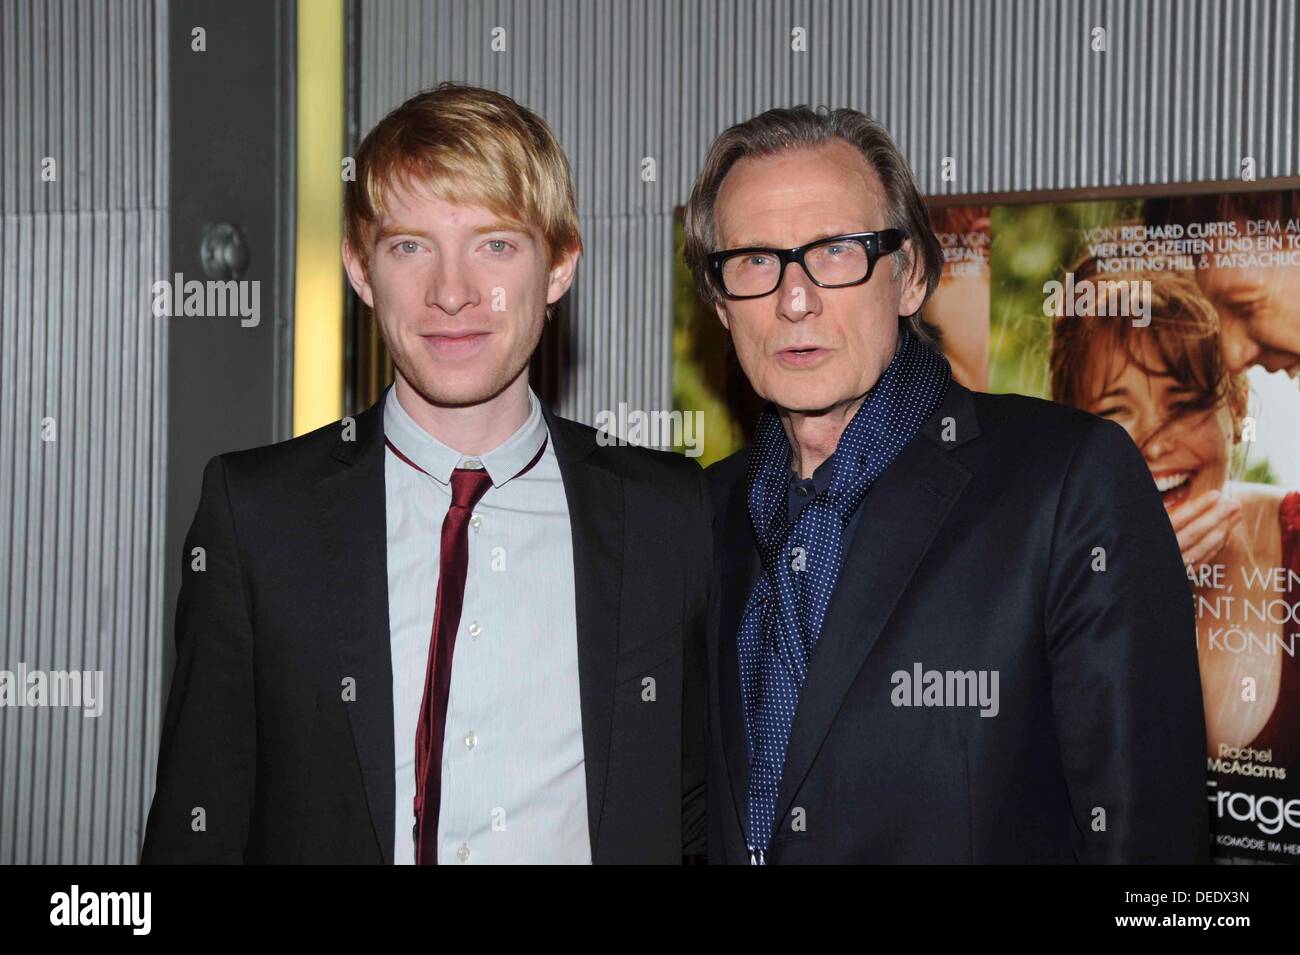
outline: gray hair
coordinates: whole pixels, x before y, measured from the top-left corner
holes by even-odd
[[[715,204],[724,179],[734,164],[743,158],[768,156],[794,148],[817,146],[839,138],[857,148],[881,180],[886,199],[888,227],[900,229],[911,242],[911,256],[902,249],[893,254],[895,278],[907,267],[911,276],[924,278],[927,300],[939,283],[944,259],[942,249],[932,229],[928,210],[917,188],[910,167],[885,126],[854,109],[800,106],[772,109],[727,129],[711,144],[685,210],[685,257],[701,297],[712,305],[723,299],[708,270],[707,257],[717,246]],[[912,316],[900,317],[900,328],[907,328],[928,344],[936,344],[932,327],[922,321],[920,308]]]

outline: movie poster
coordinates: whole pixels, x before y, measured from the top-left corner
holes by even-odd
[[[1176,533],[1192,585],[1207,728],[1207,802],[1216,856],[1300,863],[1300,542],[1300,192],[1255,192],[1203,196],[931,209],[931,219],[946,259],[942,279],[922,314],[961,383],[978,391],[1017,392],[1073,405],[1118,422],[1141,448]],[[704,465],[744,446],[759,405],[744,380],[716,316],[696,298],[681,258],[679,227],[674,363],[675,408],[707,408]]]
[[[1300,862],[1300,563],[1300,192],[1259,192],[1211,196],[993,207],[991,225],[988,391],[1028,393],[1078,407],[1120,423],[1142,451],[1176,532],[1193,588],[1198,652],[1207,721],[1207,796],[1215,855]]]
[[[943,250],[944,264],[939,285],[924,306],[923,318],[951,364],[953,378],[971,390],[989,391],[990,223],[988,207],[944,207],[930,209],[931,224]]]

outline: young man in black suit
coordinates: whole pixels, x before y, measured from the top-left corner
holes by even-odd
[[[158,779],[141,858],[146,862],[398,863],[589,862],[675,863],[704,849],[704,638],[711,561],[707,488],[700,468],[680,455],[618,445],[544,407],[528,386],[528,366],[550,308],[569,288],[581,248],[568,163],[544,121],[498,92],[446,84],[403,103],[368,134],[356,157],[357,178],[347,185],[344,263],[355,292],[372,308],[396,368],[394,385],[366,412],[289,441],[211,459],[189,537],[176,623],[177,662],[163,730]]]
[[[757,393],[768,401],[749,448],[712,467],[721,625],[710,646],[710,862],[1200,862],[1208,859],[1203,720],[1191,595],[1174,535],[1141,454],[1118,424],[1041,400],[973,393],[958,384],[916,317],[939,278],[942,254],[905,160],[884,128],[854,110],[774,109],[726,131],[711,147],[687,208],[687,259],[732,339],[741,366]]]

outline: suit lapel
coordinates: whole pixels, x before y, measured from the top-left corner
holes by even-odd
[[[596,447],[595,431],[554,415],[550,408],[542,405],[554,445],[567,500],[572,539],[581,713],[590,839],[593,861],[598,861],[599,826],[606,788],[612,730],[613,706],[612,691],[616,675],[623,569],[624,537],[623,488],[621,477],[599,464],[592,455]]]
[[[392,672],[388,607],[387,540],[382,407],[383,398],[356,418],[355,441],[341,436],[331,453],[332,460],[343,465],[316,484],[326,565],[324,599],[330,603],[320,618],[332,621],[337,638],[335,649],[343,677],[355,679],[356,698],[346,706],[372,824],[385,864],[392,864],[395,832],[395,748],[392,703]]]
[[[743,612],[761,569],[761,563],[754,543],[748,513],[744,476],[732,487],[722,519],[720,580],[721,594],[718,658],[718,678],[721,733],[731,795],[743,833],[747,816],[748,756],[736,640]]]
[[[946,452],[978,434],[969,392],[953,381],[939,407],[865,496],[855,535],[849,543],[801,694],[791,733],[777,803],[777,832],[847,693],[971,474]]]

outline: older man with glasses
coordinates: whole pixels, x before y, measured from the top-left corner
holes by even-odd
[[[748,448],[712,467],[719,625],[710,645],[710,862],[1199,862],[1208,860],[1209,841],[1204,789],[1204,735],[1191,594],[1174,536],[1141,455],[1120,427],[1091,415],[1022,396],[976,394],[958,384],[918,316],[939,278],[942,255],[907,164],[885,129],[857,111],[773,109],[725,131],[711,147],[687,208],[687,258],[700,289],[731,336],[742,370],[766,404]]]

